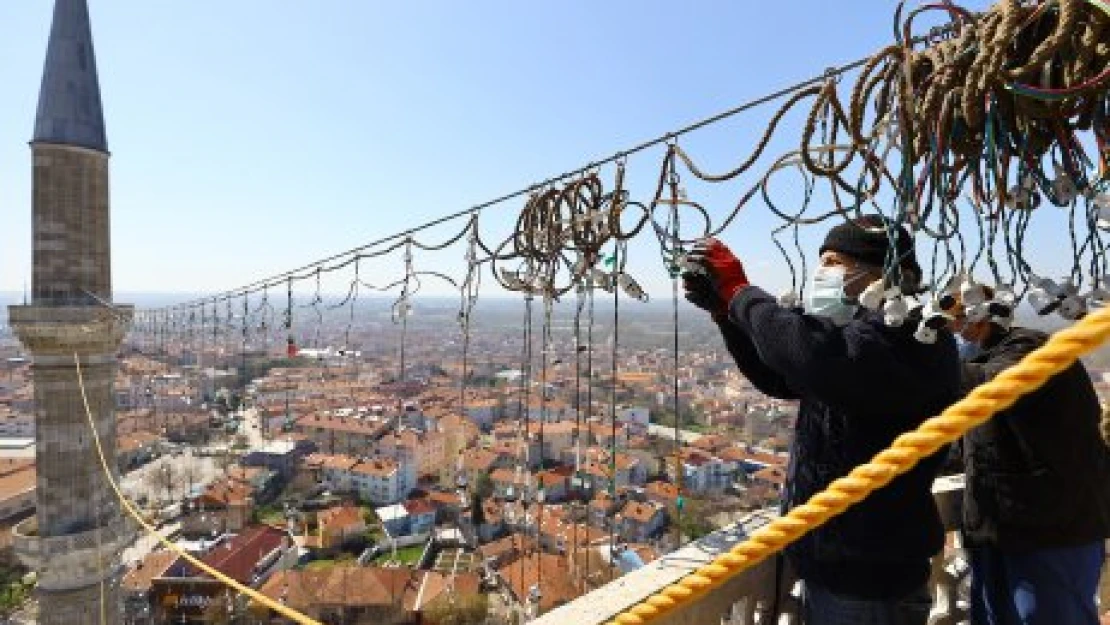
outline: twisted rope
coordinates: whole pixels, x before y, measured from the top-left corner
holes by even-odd
[[[993,415],[1011,406],[1023,396],[1039,388],[1051,378],[1073,364],[1081,356],[1097,348],[1110,337],[1110,308],[1102,308],[1074,325],[1053,335],[1047,343],[937,416],[927,420],[916,429],[897,438],[889,448],[879,453],[869,462],[855,468],[849,475],[834,482],[807,502],[755,532],[745,541],[677,582],[615,616],[609,625],[642,625],[684,605],[695,602],[706,593],[756,565],[857,503],[947,444],[954,441],[972,428],[985,422]]]

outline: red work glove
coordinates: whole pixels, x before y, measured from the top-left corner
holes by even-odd
[[[739,291],[750,285],[742,264],[729,248],[717,239],[713,238],[698,242],[687,256],[687,262],[699,266],[702,270],[698,272],[685,272],[683,276],[687,299],[696,305],[709,310],[717,320],[727,318],[729,304]]]

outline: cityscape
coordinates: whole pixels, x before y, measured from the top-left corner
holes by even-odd
[[[310,614],[405,619],[433,604],[450,579],[510,622],[561,605],[753,511],[777,505],[783,482],[793,405],[763,397],[739,374],[712,340],[715,329],[706,320],[684,332],[684,345],[698,340],[704,347],[684,350],[677,363],[679,430],[674,430],[674,354],[667,349],[668,310],[639,311],[617,354],[617,377],[610,375],[613,356],[605,322],[594,323],[592,350],[578,350],[565,322],[552,337],[553,350],[522,363],[523,337],[507,335],[503,318],[521,314],[519,303],[494,301],[472,330],[465,381],[457,327],[449,323],[451,304],[433,301],[416,308],[402,348],[386,302],[363,304],[356,327],[335,319],[297,331],[293,355],[286,340],[260,335],[245,344],[235,336],[153,345],[124,342],[114,386],[117,420],[117,462],[124,491],[163,533],[212,558],[208,563],[238,580]],[[128,548],[121,584],[127,620],[139,622],[200,618],[207,610],[265,617],[265,609],[228,593],[149,539]],[[35,510],[34,395],[27,353],[9,333],[3,340],[2,425],[9,457],[1,509],[8,512],[8,531]],[[350,585],[350,596],[312,595],[337,580]],[[411,594],[425,586],[419,605]],[[563,323],[573,310],[559,310]]]
[[[680,236],[678,206],[701,210],[708,236],[718,216],[690,200],[674,165],[680,161],[701,181],[718,181],[694,167],[673,133],[647,144],[667,149],[654,200],[638,204],[623,187],[628,153],[615,155],[616,189],[602,194],[597,162],[507,196],[525,205],[506,239],[491,243],[477,224],[482,205],[436,221],[467,223],[443,244],[425,241],[423,225],[219,295],[158,292],[121,291],[114,283],[110,154],[88,0],[55,0],[30,144],[31,261],[23,292],[4,291],[0,322],[0,618],[9,623],[77,624],[446,625],[585,623],[794,623],[803,600],[786,558],[755,554],[749,541],[789,526],[793,471],[807,395],[766,390],[729,338],[737,293],[750,286],[740,262],[741,284],[718,304],[698,304],[689,283],[713,267],[706,236],[690,247]],[[1090,294],[1079,296],[1084,253],[1094,268],[1108,259],[1096,230],[1110,228],[1110,204],[1103,225],[1091,211],[1087,244],[1079,245],[1073,218],[1070,229],[1078,285],[1027,274],[1032,310],[990,309],[982,318],[1053,333],[1110,302],[1110,280],[1092,268]],[[970,593],[962,529],[965,470],[944,468],[923,497],[935,499],[945,543],[929,559],[930,623],[965,623]],[[868,290],[848,297],[842,268],[837,304],[857,298],[857,321],[871,296],[886,328],[915,324],[913,349],[930,350],[958,317],[926,297],[957,293],[940,282],[935,248],[931,284],[892,288],[884,265]],[[789,289],[766,300],[799,316],[806,273],[797,213],[792,224],[800,271],[775,234],[770,238],[789,264]],[[1104,418],[1110,413],[1110,346],[1082,357]],[[641,231],[662,251],[661,278],[641,278],[630,249]],[[215,225],[213,238],[225,237],[228,257],[251,254],[250,235]],[[387,286],[368,264],[398,254],[401,276]],[[842,70],[830,68],[815,109],[833,117],[830,92]],[[464,260],[442,261],[434,253],[461,248]],[[727,226],[755,193],[754,188],[725,220]],[[811,169],[836,169],[823,153]],[[1110,583],[1103,574],[1100,601],[1110,601]],[[853,142],[852,156],[881,133]],[[817,112],[807,121],[807,143],[815,132]],[[749,358],[765,358],[750,338]],[[752,271],[771,262],[754,255]],[[223,289],[223,275],[203,277]]]

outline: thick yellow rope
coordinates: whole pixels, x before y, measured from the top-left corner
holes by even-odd
[[[150,535],[156,536],[162,545],[182,557],[193,566],[207,573],[220,582],[296,623],[300,625],[322,625],[320,622],[266,596],[259,592],[240,583],[197,559],[157,532],[142,516],[122,492],[112,473],[105,455],[87,398],[79,356],[75,352],[74,356],[77,378],[89,426],[104,475],[124,509]],[[104,606],[102,598],[101,605],[103,611]]]
[[[1095,349],[1110,337],[1110,306],[1099,310],[1076,324],[1053,335],[1047,343],[937,416],[927,420],[914,431],[902,435],[887,449],[876,455],[871,461],[856,468],[847,476],[834,481],[827,489],[754,533],[748,539],[682,579],[614,617],[610,625],[643,625],[682,605],[694,602],[707,592],[757,564],[844,511],[939,449],[1013,404],[1023,395],[1034,391],[1056,374],[1070,366],[1082,355]]]

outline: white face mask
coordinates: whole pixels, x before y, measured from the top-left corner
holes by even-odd
[[[810,314],[828,317],[835,323],[839,325],[847,324],[854,317],[859,305],[846,295],[845,290],[846,284],[854,282],[863,276],[859,273],[846,280],[844,267],[821,266],[816,269],[808,296],[806,309]]]

